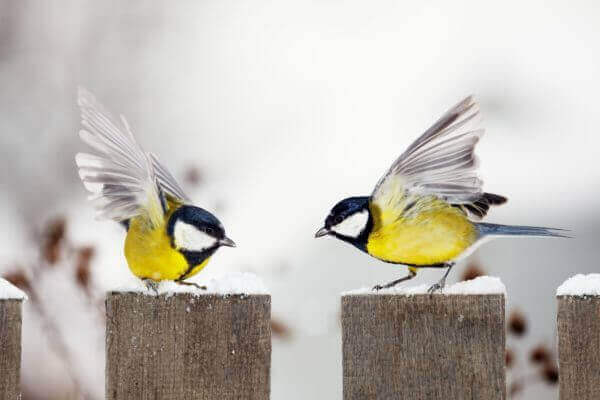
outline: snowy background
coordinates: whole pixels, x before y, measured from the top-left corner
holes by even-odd
[[[600,6],[595,2],[474,2],[208,0],[195,2],[52,1],[48,2],[0,0],[0,274],[22,270],[43,300],[45,317],[56,322],[56,335],[67,339],[63,350],[46,342],[43,319],[25,315],[23,377],[26,398],[63,398],[74,384],[91,398],[103,398],[103,317],[97,301],[105,290],[132,279],[122,256],[123,231],[114,223],[96,221],[74,167],[73,154],[85,148],[78,138],[79,116],[75,100],[77,84],[89,88],[112,111],[126,115],[139,141],[168,165],[198,204],[218,214],[238,249],[221,249],[197,280],[205,280],[232,270],[260,273],[273,294],[273,315],[288,333],[275,338],[272,359],[272,399],[341,399],[342,378],[339,315],[339,292],[391,280],[406,272],[371,258],[333,239],[312,239],[333,203],[349,195],[366,195],[398,154],[448,108],[472,92],[480,102],[487,134],[477,148],[486,190],[508,196],[509,203],[490,212],[487,221],[571,228],[574,240],[503,240],[486,245],[473,257],[488,274],[501,277],[507,288],[509,309],[516,306],[529,318],[524,348],[540,343],[555,345],[555,288],[571,274],[598,271],[600,168],[598,94],[600,90]],[[71,266],[82,256],[64,249],[53,267],[40,260],[39,244],[49,221],[63,217],[70,248],[94,247],[90,263],[93,296],[83,294],[73,282]],[[556,388],[540,382],[528,385],[520,398],[557,398]],[[414,284],[436,281],[440,272],[422,272]],[[460,279],[462,265],[450,276],[450,282]],[[527,355],[520,355],[525,369]]]

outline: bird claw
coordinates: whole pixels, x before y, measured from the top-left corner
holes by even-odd
[[[147,290],[152,290],[156,296],[157,294],[158,296],[158,282],[147,278],[142,280]]]
[[[440,282],[436,283],[429,288],[428,291],[429,294],[433,294],[438,291],[441,292],[445,286],[445,282]]]
[[[204,285],[198,285],[197,283],[191,282],[180,281],[176,281],[178,284],[187,286],[191,286],[195,287],[200,290],[207,290],[207,287]]]

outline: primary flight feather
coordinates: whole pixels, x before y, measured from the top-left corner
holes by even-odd
[[[491,206],[503,204],[508,200],[500,195],[483,192],[481,179],[477,176],[477,159],[473,150],[485,131],[479,125],[479,108],[472,97],[468,97],[449,110],[402,153],[376,185],[371,196],[353,197],[341,201],[335,205],[326,219],[324,227],[317,232],[316,237],[331,235],[352,245],[376,258],[391,263],[409,266],[409,275],[382,286],[378,284],[374,289],[390,287],[415,276],[419,268],[432,267],[446,267],[447,271],[442,279],[431,287],[430,291],[442,289],[449,271],[457,259],[467,256],[485,238],[497,236],[564,236],[559,229],[536,227],[512,226],[480,223],[470,220],[483,218]]]
[[[154,154],[145,152],[137,142],[125,118],[116,119],[100,104],[90,92],[80,88],[78,98],[83,128],[80,132],[80,138],[94,150],[94,154],[80,153],[75,156],[80,176],[86,188],[93,193],[92,200],[96,203],[97,217],[115,220],[123,224],[127,229],[124,252],[130,269],[134,275],[144,280],[150,287],[155,287],[155,282],[163,280],[173,280],[181,283],[201,270],[220,246],[236,246],[226,235],[222,224],[213,214],[201,208],[190,205],[191,201],[173,176]]]

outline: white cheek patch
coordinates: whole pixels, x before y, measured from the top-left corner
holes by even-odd
[[[348,217],[338,224],[331,227],[331,230],[338,234],[349,237],[356,238],[361,234],[366,227],[368,222],[369,215],[367,210],[363,210]]]
[[[199,230],[193,225],[180,221],[176,221],[173,234],[175,244],[177,248],[181,248],[192,251],[202,251],[215,245],[217,241],[217,239]]]

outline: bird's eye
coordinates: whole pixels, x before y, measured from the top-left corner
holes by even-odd
[[[337,224],[341,223],[343,221],[343,217],[338,215],[334,219],[334,223]]]
[[[205,232],[210,235],[213,234],[213,229],[209,227],[207,227],[206,229],[205,227]]]

